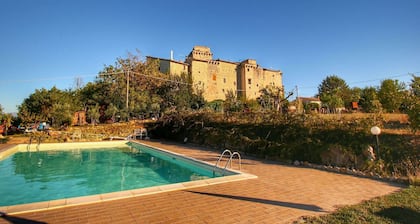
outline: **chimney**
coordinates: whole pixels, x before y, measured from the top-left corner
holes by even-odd
[[[170,59],[171,61],[174,60],[173,57],[173,50],[171,50],[170,53]]]

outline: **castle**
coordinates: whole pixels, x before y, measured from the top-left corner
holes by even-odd
[[[209,47],[201,46],[195,46],[184,62],[174,61],[171,53],[171,59],[165,59],[148,56],[147,60],[159,60],[159,72],[175,75],[179,75],[183,73],[191,75],[193,82],[193,86],[202,90],[205,101],[224,100],[227,92],[232,90],[239,97],[249,99],[255,99],[260,96],[260,90],[268,86],[279,87],[283,90],[282,79],[282,72],[279,70],[273,70],[260,67],[254,59],[248,59],[241,62],[232,62],[218,59],[213,60],[213,55]]]

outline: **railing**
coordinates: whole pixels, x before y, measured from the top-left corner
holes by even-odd
[[[224,157],[226,153],[229,157],[222,171],[222,175],[224,175],[224,173],[228,167],[229,164],[229,168],[232,168],[232,161],[235,155],[238,157],[239,170],[241,170],[241,157],[239,153],[237,152],[233,152],[227,149],[223,151],[219,157],[219,158],[215,164],[213,172],[213,176],[215,173],[216,169],[223,158],[225,158]]]
[[[37,140],[37,144],[36,147],[37,151],[39,151],[40,145],[42,142],[42,138],[41,136],[37,136],[31,135],[29,141],[29,142],[27,146],[27,151],[30,151],[31,146],[33,139],[36,139]]]

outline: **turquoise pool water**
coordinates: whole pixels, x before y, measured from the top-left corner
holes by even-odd
[[[35,202],[90,195],[170,184],[215,177],[211,168],[193,163],[189,163],[187,159],[168,155],[145,146],[134,144],[130,144],[124,147],[120,147],[97,149],[84,149],[54,150],[31,152],[17,152],[4,160],[0,161],[0,206],[21,204]]]

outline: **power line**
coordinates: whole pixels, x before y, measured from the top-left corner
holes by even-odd
[[[387,79],[390,79],[402,77],[409,76],[417,74],[420,74],[420,72],[412,72],[414,73],[409,72],[409,73],[394,75],[382,78],[372,79],[368,80],[358,81],[347,83],[348,84],[355,84],[366,83],[379,81]],[[300,89],[309,89],[318,88],[318,86],[299,86]]]
[[[131,71],[131,73],[135,74],[149,78],[155,79],[163,81],[172,82],[178,84],[190,85],[192,84],[188,83],[180,81],[169,79],[164,78],[160,77],[153,76],[147,75],[140,73]]]
[[[99,77],[105,75],[111,75],[124,74],[125,71],[119,71],[117,72],[102,72],[98,74],[74,75],[76,76],[59,76],[47,78],[26,79],[20,79],[2,80],[2,83],[25,83],[34,82],[44,81],[65,80],[69,80],[74,79],[80,77],[80,78],[95,77]],[[163,81],[171,82],[179,84],[192,85],[189,83],[165,78],[148,75],[136,72],[130,70],[130,73],[136,74],[142,76]]]
[[[63,80],[68,80],[73,79],[79,77],[83,78],[90,77],[94,77],[98,75],[77,75],[75,76],[61,76],[45,78],[29,79],[20,79],[2,80],[2,83],[24,83],[33,82],[46,81]]]
[[[390,76],[386,78],[375,79],[362,81],[357,81],[349,83],[347,84],[356,84],[370,82],[380,81],[386,79],[390,79],[397,78],[401,77],[410,76],[414,74],[419,74],[420,72],[416,72],[414,73],[401,74],[399,75]]]

